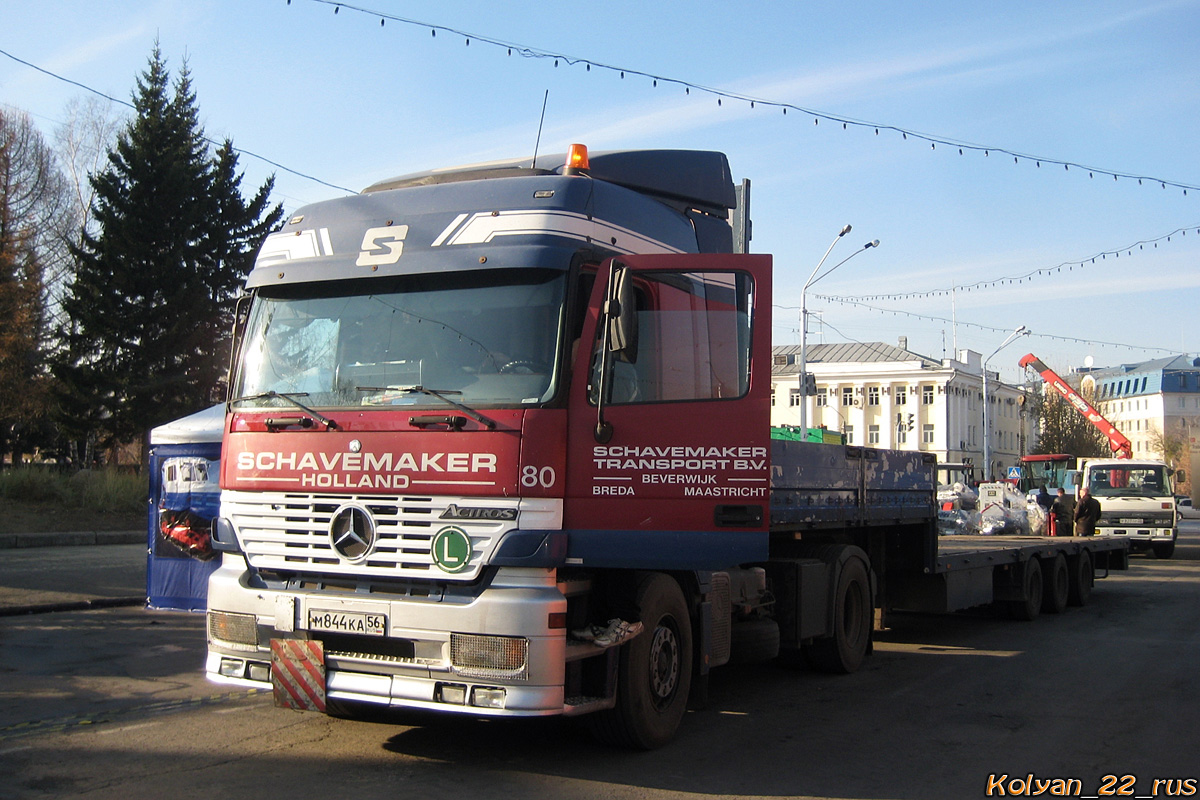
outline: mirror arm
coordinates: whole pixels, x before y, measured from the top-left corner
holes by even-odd
[[[620,303],[613,297],[617,264],[614,258],[610,263],[605,301],[601,309],[599,323],[603,326],[602,338],[600,370],[597,400],[597,422],[593,432],[595,441],[601,444],[606,444],[612,439],[614,431],[613,425],[604,419],[605,398],[607,386],[607,377],[611,367],[610,334],[612,309]]]

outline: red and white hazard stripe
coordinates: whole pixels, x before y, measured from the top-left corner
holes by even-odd
[[[272,659],[271,678],[275,704],[281,707],[325,712],[325,667],[322,642],[317,640],[271,639]]]

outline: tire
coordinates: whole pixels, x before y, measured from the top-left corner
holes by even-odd
[[[640,580],[636,594],[645,631],[622,646],[618,659],[618,682],[616,706],[612,709],[596,713],[588,718],[594,735],[605,743],[633,749],[648,750],[663,746],[672,739],[686,710],[692,675],[692,627],[687,605],[679,585],[670,577],[661,573],[649,573]]]
[[[1036,557],[1032,557],[1024,564],[1023,575],[1023,599],[1009,602],[1008,608],[1011,616],[1015,619],[1030,621],[1036,618],[1041,610],[1043,589],[1042,572],[1039,561]]]
[[[1068,598],[1068,604],[1072,606],[1083,606],[1089,601],[1094,583],[1094,565],[1092,556],[1090,551],[1083,548],[1070,564],[1070,576]]]
[[[809,664],[820,671],[834,673],[852,673],[859,668],[869,649],[873,624],[873,608],[869,578],[866,566],[861,559],[851,557],[842,565],[833,601],[833,636],[817,639],[802,648]]]
[[[1175,548],[1175,541],[1163,544],[1153,544],[1153,550],[1156,558],[1163,559],[1170,559],[1173,555]]]
[[[1046,568],[1043,574],[1043,591],[1041,609],[1042,613],[1058,614],[1063,612],[1067,607],[1070,590],[1070,578],[1067,561],[1064,553],[1060,552],[1051,560],[1046,563]]]

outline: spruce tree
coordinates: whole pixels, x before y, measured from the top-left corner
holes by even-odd
[[[228,140],[213,157],[198,118],[198,111],[186,63],[173,83],[157,44],[134,92],[135,117],[122,132],[103,172],[93,177],[95,234],[85,232],[74,251],[75,273],[62,304],[68,320],[63,335],[66,348],[55,369],[61,387],[62,425],[79,437],[96,431],[103,443],[144,441],[149,428],[204,407],[210,401],[216,380],[223,372],[226,354],[221,351],[229,325],[232,299],[250,267],[255,249],[283,212],[280,207],[266,209],[273,181],[268,180],[248,204],[242,197],[233,148]]]

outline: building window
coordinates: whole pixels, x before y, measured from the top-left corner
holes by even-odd
[[[844,425],[843,431],[847,444],[854,444],[854,427],[851,425]]]
[[[904,427],[900,427],[897,431],[897,436],[896,438],[897,444],[907,444],[907,432]]]
[[[934,401],[934,387],[931,385],[922,385],[922,404],[927,405],[932,405]]]
[[[815,403],[817,407],[826,407],[828,404],[828,389],[824,387],[817,388],[816,400]]]
[[[880,387],[876,386],[868,387],[868,406],[880,406]]]
[[[868,426],[868,444],[877,445],[880,443],[880,426],[876,424],[873,424]]]
[[[854,393],[852,387],[843,387],[841,391],[842,393],[842,405],[846,407],[853,405],[853,397]]]
[[[789,404],[792,407],[798,407],[801,403],[801,390],[797,388],[790,389]]]
[[[934,444],[934,424],[922,424],[922,442],[926,444]]]
[[[771,407],[775,407],[776,403],[776,388],[773,386],[771,391],[770,402]]]
[[[895,386],[895,401],[897,405],[907,405],[907,388],[904,386]]]

